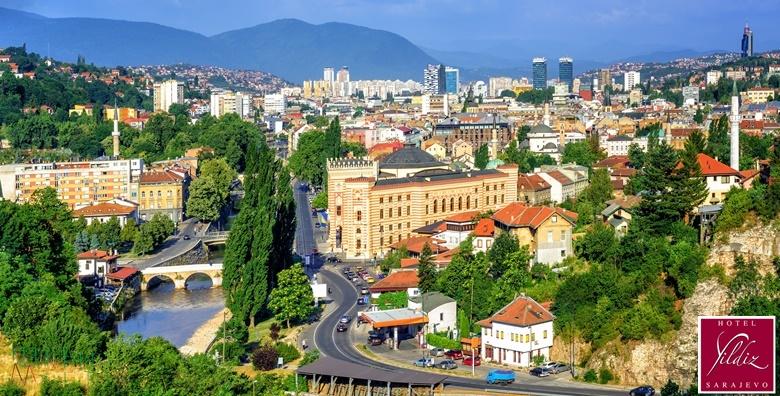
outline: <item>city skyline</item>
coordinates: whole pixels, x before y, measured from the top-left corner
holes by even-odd
[[[26,1],[11,0],[4,4],[9,7],[53,17],[90,17],[152,22],[209,35],[259,24],[282,18],[294,18],[317,24],[329,22],[344,22],[398,33],[436,56],[436,52],[447,51],[484,54],[517,63],[536,55],[556,58],[565,53],[577,59],[611,61],[638,56],[647,56],[654,52],[691,50],[697,52],[717,50],[740,51],[739,34],[746,22],[759,35],[755,51],[760,52],[780,47],[780,35],[774,31],[772,18],[779,5],[753,1],[739,3],[719,2],[705,11],[695,4],[659,3],[638,2],[630,4],[614,1],[585,4],[573,2],[564,7],[524,2],[482,1],[476,4],[454,6],[447,0],[425,1],[400,0],[376,4],[359,0],[341,1],[331,4],[325,2],[300,0],[278,3],[232,0],[216,3],[200,0],[186,2],[141,0],[137,7],[122,10],[121,16],[116,13],[116,1],[77,0],[64,4],[46,0]],[[464,35],[461,25],[482,17],[490,18],[498,23],[475,26]],[[513,29],[496,28],[507,24],[514,25]],[[397,24],[397,18],[404,18],[408,23]],[[697,29],[690,29],[691,22],[696,22]],[[641,16],[642,24],[637,23],[636,16]],[[427,23],[414,23],[420,19]],[[551,53],[554,48],[559,55]]]

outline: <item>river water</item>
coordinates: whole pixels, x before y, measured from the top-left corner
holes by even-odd
[[[187,285],[187,290],[175,290],[173,284],[169,282],[160,284],[148,291],[140,292],[125,308],[124,319],[118,323],[118,334],[139,334],[144,338],[159,336],[165,338],[177,347],[183,346],[199,327],[223,309],[225,305],[223,291],[221,287],[211,288],[211,281],[207,279],[191,280]]]

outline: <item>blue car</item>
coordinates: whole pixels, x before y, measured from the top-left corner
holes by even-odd
[[[485,381],[489,384],[500,384],[504,385],[511,384],[515,381],[516,377],[514,371],[510,370],[506,370],[492,369],[488,374]]]

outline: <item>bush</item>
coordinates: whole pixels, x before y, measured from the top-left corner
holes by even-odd
[[[537,355],[539,356],[535,356],[532,358],[532,362],[534,366],[539,366],[545,362],[546,361],[546,357],[543,355]]]
[[[0,396],[24,396],[26,392],[24,389],[11,380],[9,380],[4,383],[0,385]]]
[[[305,376],[298,375],[297,384],[297,389],[296,386],[296,374],[291,374],[284,378],[284,387],[286,391],[291,392],[308,392],[307,380]]]
[[[584,381],[587,382],[591,383],[596,382],[598,378],[596,372],[592,369],[588,369],[590,370],[586,371],[583,377]]]
[[[83,396],[86,392],[79,382],[60,381],[55,379],[51,379],[44,377],[41,384],[39,394],[41,396]]]
[[[263,345],[254,350],[252,354],[252,361],[253,365],[256,370],[265,371],[271,370],[276,367],[278,355],[276,350],[270,345]]]
[[[227,362],[231,362],[233,364],[239,364],[241,360],[246,354],[246,350],[243,345],[243,344],[235,341],[221,342],[214,343],[211,348],[211,355],[215,356],[219,353],[220,358]]]
[[[241,343],[246,343],[248,339],[248,329],[245,323],[237,317],[233,317],[222,325],[221,325],[216,335],[216,340],[222,340],[225,336],[229,341],[233,341]]]
[[[428,345],[435,347],[454,350],[457,350],[461,348],[460,341],[451,339],[446,335],[442,333],[432,333],[426,335],[426,340]]]
[[[276,344],[274,348],[277,353],[278,357],[282,357],[284,362],[285,363],[292,362],[300,357],[300,353],[295,346],[285,343],[279,343]]]
[[[320,355],[319,351],[315,349],[316,350],[311,350],[305,353],[303,357],[303,358],[299,364],[301,366],[312,363],[317,360],[320,356]]]
[[[281,326],[276,322],[274,322],[270,325],[269,330],[269,336],[275,343],[280,337]]]
[[[599,371],[599,383],[604,384],[608,383],[614,379],[614,376],[609,369],[605,368],[601,368]]]

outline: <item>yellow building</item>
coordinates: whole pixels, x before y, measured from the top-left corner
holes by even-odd
[[[766,103],[769,98],[774,98],[775,92],[772,88],[762,87],[753,87],[755,88],[750,88],[746,91],[741,93],[741,98],[744,103]]]
[[[439,137],[434,137],[428,140],[423,141],[421,145],[423,150],[434,157],[438,160],[443,160],[446,156],[446,150],[443,139]]]
[[[4,199],[24,202],[28,201],[36,190],[51,187],[56,189],[59,199],[72,208],[120,198],[137,201],[138,197],[138,182],[143,169],[143,160],[139,159],[125,160],[96,161],[82,162],[68,162],[37,164],[13,164],[0,167],[0,182]]]
[[[415,147],[406,147],[388,156],[380,163],[366,159],[337,159],[328,161],[329,243],[330,251],[343,254],[348,258],[358,258],[369,259],[383,256],[389,245],[412,235],[413,230],[430,224],[456,214],[476,210],[483,211],[496,210],[517,199],[517,166],[511,165],[502,166],[497,169],[458,172],[450,170],[431,155]]]
[[[573,254],[572,241],[572,232],[577,218],[577,214],[557,207],[553,208],[544,206],[528,206],[522,203],[516,202],[507,205],[492,216],[497,228],[505,232],[510,232],[518,238],[521,246],[526,245],[534,256],[534,261],[538,263],[554,264]]]
[[[71,109],[69,109],[69,116],[75,115],[80,116],[86,113],[86,114],[90,116],[93,115],[93,105],[91,104],[87,104],[81,105],[77,104]]]
[[[156,213],[161,213],[167,216],[174,222],[178,222],[184,218],[186,201],[188,197],[188,188],[190,180],[189,173],[183,169],[166,169],[162,171],[145,172],[141,175],[139,191],[140,195],[139,203],[140,205],[140,215],[142,220],[150,220]]]
[[[138,118],[138,113],[135,108],[125,107],[117,107],[118,119],[119,122],[123,122],[130,118]],[[113,106],[104,105],[104,109],[103,113],[105,121],[113,121],[114,117],[114,110]]]

